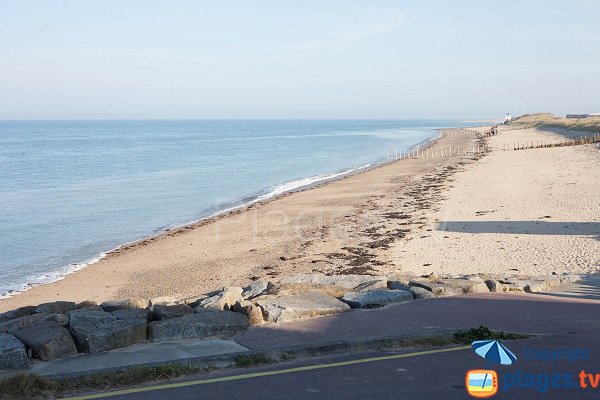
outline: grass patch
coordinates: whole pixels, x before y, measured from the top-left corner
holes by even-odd
[[[416,337],[400,342],[400,344],[391,345],[388,347],[436,347],[447,346],[455,344],[470,344],[474,341],[479,340],[509,340],[526,339],[530,337],[529,335],[493,331],[483,325],[478,327],[467,330],[460,330],[448,335],[437,335]]]
[[[235,358],[235,367],[245,367],[261,365],[270,364],[275,362],[274,358],[269,357],[264,354],[258,353],[260,354],[242,355]]]
[[[96,374],[78,378],[62,379],[48,379],[34,374],[22,373],[0,380],[0,399],[29,399],[33,398],[50,399],[72,395],[78,392],[100,389],[120,388],[126,386],[131,386],[158,380],[167,380],[200,372],[201,368],[178,364],[171,364],[162,366],[138,367],[119,372]]]
[[[492,331],[488,328],[484,326],[480,326],[480,327],[467,330],[466,331],[460,330],[454,333],[453,337],[454,343],[469,344],[477,340],[510,340],[525,339],[530,337],[530,336],[522,334],[509,333]]]

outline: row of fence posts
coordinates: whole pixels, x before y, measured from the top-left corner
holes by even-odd
[[[517,142],[513,142],[512,150],[518,150],[540,148],[544,148],[561,147],[578,145],[600,143],[600,132],[599,134],[585,135],[575,138],[561,139],[557,141],[555,140],[547,141],[539,140],[535,141]],[[504,147],[507,147],[506,143]]]
[[[444,158],[462,154],[478,154],[491,151],[506,151],[539,148],[545,148],[560,147],[587,144],[600,143],[600,134],[586,135],[578,138],[566,139],[562,139],[558,141],[546,141],[542,140],[522,142],[513,142],[511,147],[510,143],[497,144],[493,145],[487,144],[476,144],[469,146],[454,146],[450,145],[436,146],[435,145],[424,148],[415,148],[408,150],[394,151],[394,156],[395,160],[422,158]],[[443,134],[462,134],[467,133],[476,135],[480,132],[462,129],[448,131]],[[391,157],[391,147],[387,155],[388,161]]]

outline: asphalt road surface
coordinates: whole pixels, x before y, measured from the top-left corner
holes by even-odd
[[[468,370],[490,367],[498,373],[499,391],[492,399],[600,399],[600,383],[595,390],[587,377],[587,388],[581,388],[579,375],[583,369],[594,379],[596,373],[600,374],[600,335],[591,332],[578,333],[539,337],[504,343],[519,357],[513,366],[490,366],[470,349],[422,354],[422,349],[377,351],[313,358],[260,367],[232,369],[198,376],[191,379],[176,382],[177,387],[153,386],[150,391],[137,392],[133,389],[119,395],[97,394],[93,397],[79,397],[79,399],[96,398],[115,400],[179,400],[284,399],[288,400],[303,399],[469,399],[465,386],[465,375]],[[561,387],[569,384],[566,374],[570,376],[571,387]],[[554,356],[554,360],[542,359]]]

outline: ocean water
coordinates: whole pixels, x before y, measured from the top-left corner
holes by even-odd
[[[167,228],[198,220],[229,208],[245,204],[385,161],[389,154],[411,148],[436,136],[435,128],[462,126],[462,121],[406,121],[262,120],[149,120],[145,121],[0,121],[0,296],[10,295],[37,284],[53,281],[101,257],[103,253],[125,243],[158,233]]]

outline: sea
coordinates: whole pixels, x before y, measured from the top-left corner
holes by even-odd
[[[0,297],[7,297],[36,285],[55,281],[102,258],[106,253],[124,244],[211,216],[221,212],[366,169],[393,159],[396,153],[411,149],[436,137],[438,128],[464,126],[466,122],[455,120],[106,120],[78,121],[0,121]]]

